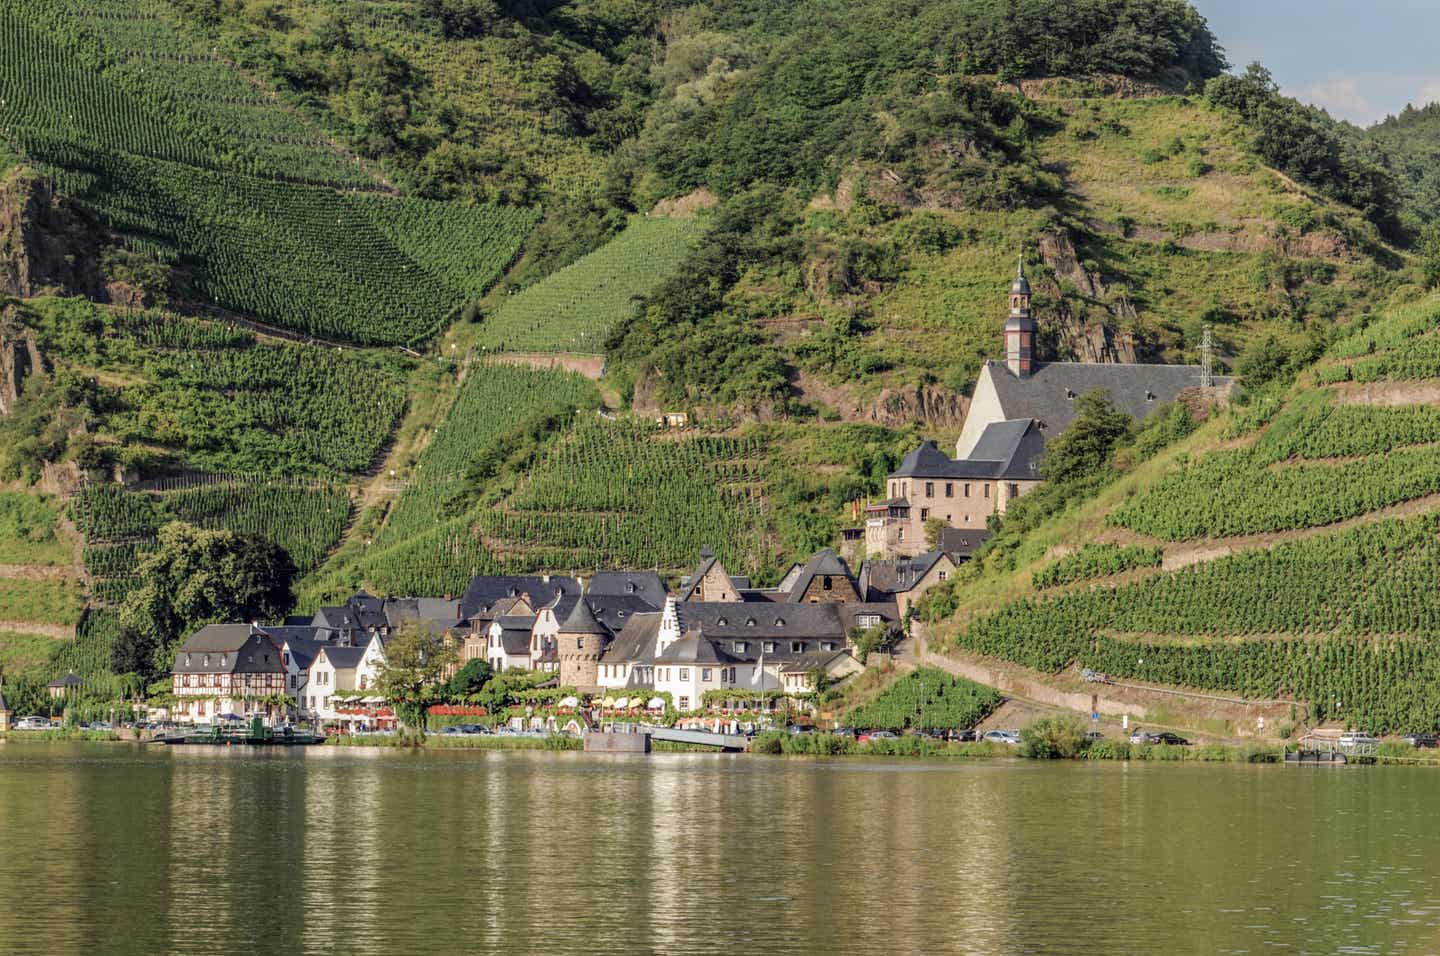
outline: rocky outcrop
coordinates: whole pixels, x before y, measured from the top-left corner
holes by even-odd
[[[1036,284],[1055,302],[1053,314],[1038,316],[1045,349],[1053,358],[1091,363],[1136,363],[1144,349],[1133,331],[1138,325],[1138,314],[1128,298],[1107,288],[1100,274],[1088,270],[1080,260],[1069,233],[1063,227],[1055,227],[1041,234],[1038,249],[1042,260],[1054,274],[1056,280],[1040,279]],[[1075,301],[1075,292],[1083,301]]]
[[[35,374],[43,372],[42,357],[34,334],[22,324],[11,309],[0,313],[0,416],[7,416],[12,413],[23,389],[25,381]]]
[[[882,391],[870,411],[869,421],[890,427],[903,427],[917,422],[939,428],[957,428],[962,425],[969,405],[967,398],[937,384],[901,388],[888,388]]]
[[[72,215],[44,178],[24,167],[18,167],[0,180],[0,293],[21,297],[32,297],[49,291],[63,290],[108,302],[109,296],[98,267],[98,245],[94,234]]]

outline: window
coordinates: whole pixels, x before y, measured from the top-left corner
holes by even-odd
[[[777,618],[774,625],[778,628],[785,628],[785,620],[782,618]]]
[[[945,482],[945,498],[954,498],[954,486],[953,482]]]
[[[983,497],[987,499],[990,497],[990,486],[988,482],[983,485]]]
[[[790,645],[790,649],[792,653],[804,653],[805,649],[805,645],[804,642],[796,641],[792,641]]]
[[[825,576],[823,579],[823,589],[828,591],[832,589],[833,585],[832,578],[831,576]]]
[[[1009,498],[1014,498],[1019,496],[1019,491],[1018,484],[1009,482],[1007,494]]]
[[[777,648],[777,642],[772,641],[764,642],[763,649],[764,653],[774,653]]]
[[[925,482],[925,496],[928,498],[934,497],[934,482]]]
[[[938,572],[938,580],[942,582],[946,580],[949,573],[943,570]]]
[[[368,679],[366,675],[361,675],[359,682],[359,690],[363,691],[367,689],[367,683]]]
[[[879,614],[861,614],[856,616],[856,622],[857,626],[864,628],[872,627],[880,623],[881,619]]]
[[[297,689],[297,676],[293,674],[289,676],[289,686],[291,690]]]
[[[686,711],[690,709],[689,700],[690,702],[689,696],[681,696],[679,699],[679,709],[682,711]]]
[[[736,653],[741,654],[746,653],[748,645],[747,642],[739,641],[733,645]]]
[[[905,529],[902,527],[898,529],[898,541],[904,541],[905,537]]]
[[[689,681],[689,668],[679,668],[679,681]]]
[[[712,681],[713,677],[713,671],[709,668],[704,668],[702,671],[702,682],[708,683]]]
[[[923,506],[920,510],[920,516],[922,520],[927,520],[929,517],[929,508],[923,508]]]
[[[288,667],[290,662],[290,657],[288,650],[282,653],[282,661],[284,665]]]
[[[832,652],[836,650],[836,646],[835,642],[829,641],[822,641],[820,645],[821,651],[826,652]]]
[[[971,486],[969,482],[963,483],[963,496],[967,498],[971,497]]]
[[[752,617],[747,619],[746,624],[747,627],[752,627],[756,626],[756,620]]]
[[[717,621],[717,626],[723,627],[728,625],[728,620],[724,617],[720,617]]]

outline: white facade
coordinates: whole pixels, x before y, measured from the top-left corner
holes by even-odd
[[[322,720],[333,720],[338,716],[335,708],[334,695],[338,692],[356,690],[356,667],[338,667],[331,661],[326,648],[322,648],[317,654],[309,670],[305,699],[302,710]]]
[[[541,659],[548,644],[552,644],[562,624],[555,611],[560,599],[558,596],[551,605],[538,611],[531,631],[530,644],[530,656],[526,666],[531,670],[550,669],[558,669],[558,664],[541,666]]]
[[[700,709],[703,705],[704,693],[713,690],[758,690],[762,688],[753,686],[755,664],[657,664],[654,668],[654,691],[669,692],[674,706],[682,712]]]
[[[956,459],[967,459],[988,425],[1007,420],[994,383],[990,366],[986,364],[982,368],[977,380],[961,433],[956,445]]]

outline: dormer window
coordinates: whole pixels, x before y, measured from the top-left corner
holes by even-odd
[[[1072,389],[1066,388],[1066,396],[1067,400],[1072,400],[1076,398],[1076,393]]]
[[[747,652],[748,644],[744,641],[734,642],[733,646],[736,654],[744,654]]]
[[[756,619],[752,618],[747,619],[746,624],[747,627],[753,627],[757,625]]]
[[[776,642],[768,641],[764,642],[763,649],[765,653],[774,653],[778,646]]]
[[[783,618],[777,618],[774,625],[778,628],[782,628],[785,626],[785,622]]]
[[[632,581],[627,584],[627,593],[634,594],[636,591],[636,586]]]
[[[1152,402],[1156,400],[1156,395],[1151,391],[1147,390],[1145,398],[1147,402]]]
[[[725,617],[720,617],[717,621],[717,626],[723,627],[728,625],[728,621]]]

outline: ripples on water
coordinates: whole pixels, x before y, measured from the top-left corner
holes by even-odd
[[[1440,791],[1430,771],[1229,766],[1059,765],[996,761],[971,764],[793,760],[703,755],[603,757],[574,754],[362,751],[248,752],[68,744],[0,744],[0,954],[430,953],[972,953],[977,954],[1440,953],[1440,834],[1429,822],[1440,807]]]

